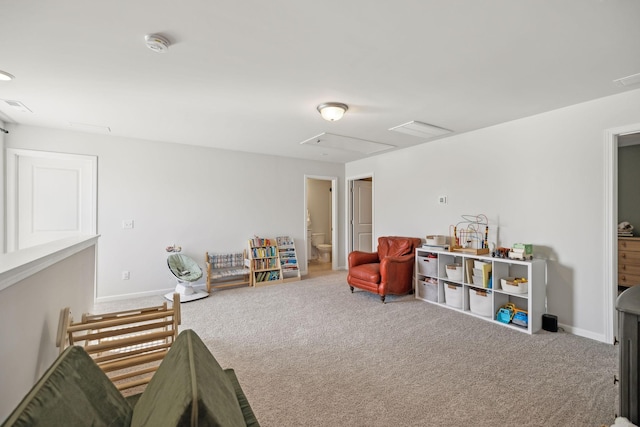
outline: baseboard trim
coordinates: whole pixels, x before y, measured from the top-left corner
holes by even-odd
[[[559,331],[561,329],[570,334],[579,336],[591,339],[605,343],[607,343],[605,334],[597,334],[591,331],[586,330],[559,323],[558,326]],[[608,343],[611,344],[613,343]]]
[[[134,298],[147,297],[156,296],[160,296],[164,297],[165,294],[174,290],[175,286],[170,288],[167,288],[149,291],[115,295],[113,296],[99,297],[95,299],[95,303],[111,302]],[[193,285],[194,289],[202,290],[206,290],[206,284],[197,284]]]

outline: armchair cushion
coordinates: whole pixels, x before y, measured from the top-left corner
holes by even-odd
[[[350,277],[372,283],[379,283],[381,278],[380,275],[380,263],[376,262],[376,263],[363,264],[358,266],[358,268],[354,268],[349,271]]]
[[[379,239],[378,250],[378,258],[381,260],[387,257],[395,257],[413,253],[414,245],[410,239],[402,237],[385,237]]]

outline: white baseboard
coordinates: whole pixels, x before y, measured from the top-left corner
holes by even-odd
[[[174,290],[175,286],[170,288],[167,288],[149,291],[132,293],[123,294],[105,297],[99,297],[95,299],[95,303],[99,303],[117,301],[128,299],[137,298],[156,296],[160,296],[164,297],[165,294]],[[194,289],[202,290],[206,290],[206,284],[197,284],[193,285]]]
[[[558,329],[562,328],[566,332],[575,335],[591,339],[602,342],[607,343],[605,334],[597,334],[591,331],[586,330],[578,328],[563,324],[558,324]],[[613,343],[608,343],[611,344]]]

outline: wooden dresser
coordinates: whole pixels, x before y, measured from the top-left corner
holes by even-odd
[[[628,287],[640,285],[640,237],[618,237],[618,285]]]

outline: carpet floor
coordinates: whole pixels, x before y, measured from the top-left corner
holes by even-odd
[[[389,296],[383,305],[378,296],[360,290],[351,294],[346,283],[346,272],[340,271],[296,282],[255,288],[247,287],[214,291],[207,299],[182,304],[182,329],[193,329],[202,338],[223,368],[233,368],[262,426],[525,426],[599,426],[613,424],[618,391],[612,380],[617,371],[617,347],[569,334],[544,332],[528,335],[407,296]],[[159,304],[162,297],[149,297],[133,300],[98,304],[93,310],[97,313]]]

